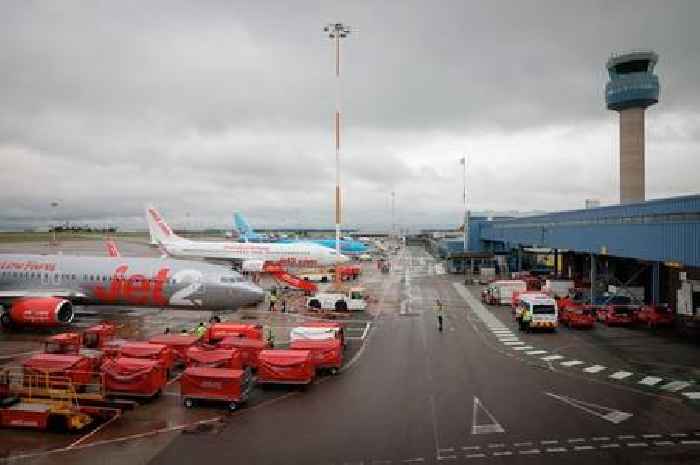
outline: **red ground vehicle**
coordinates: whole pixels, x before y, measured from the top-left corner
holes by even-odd
[[[102,348],[105,358],[115,358],[119,356],[122,347],[130,341],[124,339],[110,339],[103,343]]]
[[[187,353],[189,349],[199,342],[200,338],[196,336],[192,335],[168,334],[161,335],[155,336],[148,340],[149,344],[163,345],[168,346],[172,351],[175,361],[183,363],[186,363],[187,359]]]
[[[269,383],[284,384],[308,384],[312,382],[315,376],[315,367],[312,358],[311,352],[307,350],[264,350],[259,353],[258,363],[257,382],[261,384]]]
[[[118,357],[114,359],[108,359],[103,363],[101,370],[104,376],[104,382],[106,393],[113,396],[154,397],[160,394],[167,381],[165,369],[158,360],[122,357]]]
[[[560,310],[559,317],[562,324],[571,328],[583,328],[592,329],[594,326],[596,317],[594,313],[594,308],[589,305],[568,305],[565,310]]]
[[[45,354],[37,354],[24,361],[22,365],[25,378],[25,385],[40,387],[65,387],[69,381],[77,391],[91,382],[94,373],[92,370],[92,360],[87,357],[77,354]]]
[[[64,354],[81,355],[87,357],[91,362],[91,371],[98,371],[103,359],[103,352],[99,350],[86,348],[82,347],[83,339],[79,333],[61,333],[51,336],[46,339],[44,352],[48,354]]]
[[[228,403],[229,410],[236,410],[240,404],[246,401],[251,388],[250,378],[244,371],[224,368],[198,367],[187,367],[180,380],[180,391],[185,407],[193,407],[195,400],[210,400]]]
[[[608,305],[597,311],[600,319],[601,310],[602,310],[603,316],[603,320],[607,326],[628,326],[633,324],[635,320],[634,313],[635,307],[627,305]]]
[[[674,325],[674,316],[672,311],[668,305],[650,305],[641,307],[639,311],[636,314],[636,319],[638,323],[646,325],[649,328],[653,328],[665,326],[670,327]]]
[[[297,340],[290,342],[289,349],[294,350],[307,350],[311,352],[313,362],[316,370],[321,370],[325,369],[329,370],[331,374],[336,374],[342,365],[343,357],[343,353],[342,346],[339,339],[332,339],[308,340]]]
[[[194,367],[227,368],[231,369],[242,370],[244,366],[243,361],[243,357],[241,351],[237,349],[208,349],[197,347],[190,347],[187,352],[187,367]]]
[[[232,336],[234,337],[227,337],[220,341],[216,348],[225,349],[236,349],[240,351],[243,364],[246,367],[257,368],[259,355],[267,346],[266,343],[261,340]]]
[[[210,344],[215,344],[227,337],[234,336],[240,336],[251,339],[263,340],[263,329],[262,325],[234,323],[215,323],[210,325],[204,337],[204,341]]]
[[[168,346],[160,344],[153,344],[145,342],[128,342],[122,345],[120,351],[120,357],[153,360],[158,361],[164,368],[167,376],[174,365],[174,357],[173,352]]]
[[[355,280],[361,273],[362,268],[358,265],[344,265],[339,267],[341,280]]]
[[[84,347],[92,349],[101,349],[107,341],[113,339],[116,333],[116,326],[113,324],[104,322],[88,328],[83,333],[83,343]]]

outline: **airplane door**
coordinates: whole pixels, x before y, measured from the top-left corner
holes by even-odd
[[[43,272],[41,275],[41,281],[42,285],[49,285],[51,281],[50,278],[50,276],[48,272]]]
[[[55,285],[59,285],[61,281],[61,274],[58,272],[54,272],[53,274],[52,272],[53,278],[53,284]]]

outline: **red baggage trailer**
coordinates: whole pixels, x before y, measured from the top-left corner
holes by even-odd
[[[168,346],[160,344],[153,344],[145,342],[128,342],[121,346],[120,355],[122,357],[155,360],[161,363],[166,371],[166,375],[169,375],[171,369],[174,363],[174,358],[172,350]]]
[[[86,348],[97,349],[101,349],[109,340],[113,339],[116,333],[116,325],[111,323],[104,322],[88,328],[83,332],[83,344]]]
[[[167,380],[164,367],[158,360],[135,358],[119,357],[114,359],[109,359],[104,362],[101,369],[104,377],[104,384],[107,395],[114,396],[147,397],[158,396],[166,384]]]
[[[257,368],[259,353],[264,350],[267,346],[262,340],[244,338],[235,336],[233,337],[227,337],[220,341],[216,348],[225,349],[236,349],[240,351],[243,365],[247,367]]]
[[[215,344],[227,337],[241,337],[259,340],[263,340],[263,330],[262,325],[235,323],[214,323],[208,327],[204,337],[205,341],[210,344]]]
[[[243,361],[241,352],[237,349],[208,349],[197,347],[191,347],[187,352],[187,367],[194,367],[226,368],[239,370],[243,370]]]
[[[264,350],[259,353],[258,362],[257,382],[261,384],[269,383],[286,384],[308,384],[312,382],[315,376],[315,369],[311,352],[307,350]]]
[[[236,410],[240,404],[246,401],[252,387],[249,376],[242,370],[206,367],[187,367],[180,380],[180,392],[185,406],[189,408],[194,405],[195,400],[207,400],[227,402],[229,410]]]
[[[61,333],[48,337],[45,342],[44,352],[48,354],[81,355],[90,359],[91,363],[90,371],[98,371],[103,359],[103,352],[99,350],[86,348],[82,346],[83,342],[81,335],[77,333],[69,332],[71,333]]]
[[[103,354],[105,358],[115,358],[119,356],[121,351],[122,346],[128,343],[129,341],[122,339],[111,339],[107,341],[102,345]]]
[[[289,347],[292,350],[306,350],[311,352],[312,360],[316,370],[328,369],[331,374],[336,374],[342,365],[343,356],[342,355],[343,350],[339,339],[321,339],[319,340],[297,340],[290,342]]]
[[[69,381],[77,390],[91,382],[93,374],[92,367],[92,361],[87,357],[76,354],[47,354],[43,353],[34,355],[23,362],[24,383],[29,386],[44,387],[64,387]],[[45,386],[48,382],[49,386]]]
[[[172,351],[175,361],[186,363],[187,361],[187,351],[192,347],[199,342],[200,338],[193,335],[166,334],[153,337],[147,341],[151,344],[158,344],[168,346]]]

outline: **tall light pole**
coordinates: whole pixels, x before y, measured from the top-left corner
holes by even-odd
[[[463,167],[463,204],[464,208],[463,215],[463,242],[464,260],[464,264],[465,276],[467,273],[467,253],[469,249],[468,231],[469,225],[469,212],[467,202],[467,160],[466,155],[460,159],[460,163]],[[470,271],[471,273],[471,266]]]
[[[396,230],[395,211],[395,193],[393,190],[391,193],[391,218],[392,216],[391,234],[392,238],[395,238],[396,234]]]
[[[333,23],[325,26],[323,30],[327,33],[329,38],[334,41],[335,49],[335,66],[336,88],[335,133],[336,188],[335,191],[335,210],[336,252],[338,259],[336,266],[336,282],[340,283],[340,273],[338,269],[341,250],[341,200],[340,177],[340,141],[341,119],[341,90],[340,67],[340,40],[347,37],[350,33],[350,28],[342,23]]]
[[[52,242],[55,246],[57,244],[56,235],[56,216],[55,212],[58,206],[59,206],[59,202],[57,201],[52,201],[50,205],[51,205],[53,212],[53,219],[54,225],[52,226],[53,236]]]

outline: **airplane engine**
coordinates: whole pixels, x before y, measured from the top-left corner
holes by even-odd
[[[242,262],[242,271],[253,272],[262,272],[264,267],[264,260],[246,260]]]
[[[0,316],[0,322],[4,327],[15,326],[30,326],[53,327],[71,323],[74,317],[73,305],[69,300],[52,297],[46,297],[44,298],[21,298],[13,301],[9,309],[3,312]]]

